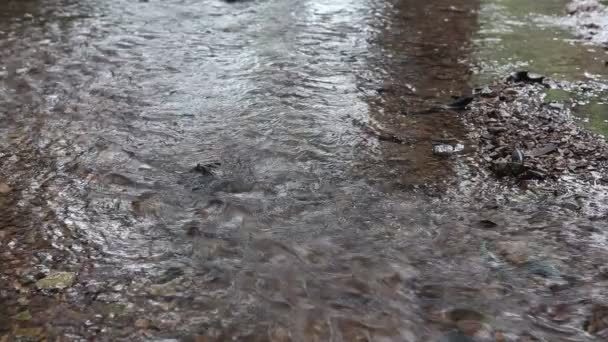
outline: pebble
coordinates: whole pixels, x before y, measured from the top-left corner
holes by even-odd
[[[508,261],[513,264],[518,265],[522,265],[528,261],[528,244],[524,241],[501,241],[496,244],[497,252]]]
[[[11,192],[13,190],[5,183],[0,182],[0,194],[7,194]]]
[[[150,321],[146,319],[137,319],[134,324],[135,326],[136,327],[140,329],[147,329],[150,325]]]

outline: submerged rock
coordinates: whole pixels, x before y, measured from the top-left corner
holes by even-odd
[[[591,334],[600,334],[604,335],[604,332],[608,337],[608,306],[596,304],[592,308],[590,317],[587,320],[584,325],[584,329]]]
[[[217,162],[213,163],[205,164],[204,165],[199,163],[192,169],[193,172],[208,176],[214,175],[214,170],[221,166],[221,163]]]
[[[72,286],[76,278],[76,274],[72,272],[57,272],[37,281],[36,286],[40,289],[64,289],[68,287]]]
[[[528,244],[524,241],[501,241],[496,244],[497,252],[508,261],[516,265],[522,265],[528,261]]]
[[[11,187],[10,187],[5,183],[0,182],[0,194],[7,194],[11,192],[12,191]]]
[[[134,326],[137,328],[142,329],[147,329],[150,325],[150,321],[146,319],[138,319],[134,322]]]
[[[552,263],[545,261],[540,260],[536,261],[531,261],[525,264],[528,271],[532,274],[540,276],[546,278],[557,278],[561,277],[561,272]]]
[[[447,105],[447,109],[460,110],[464,109],[475,99],[471,96],[461,96],[456,99],[452,102]]]
[[[457,328],[443,337],[440,341],[489,341],[493,340],[494,332],[492,327],[485,322],[485,316],[481,313],[472,309],[464,308],[455,308],[451,310],[443,312],[438,320],[447,326]]]

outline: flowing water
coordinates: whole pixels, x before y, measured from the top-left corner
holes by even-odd
[[[603,301],[605,246],[603,189],[590,188],[578,193],[515,190],[485,178],[467,166],[466,132],[456,113],[440,111],[422,115],[403,115],[427,109],[470,91],[474,41],[480,27],[478,2],[461,0],[416,1],[344,0],[269,0],[233,2],[189,0],[141,1],[111,0],[2,1],[0,18],[0,341],[63,336],[65,340],[240,341],[593,341],[584,328],[593,306]],[[35,281],[54,271],[74,272],[78,277],[70,287],[60,291],[36,290]],[[435,141],[465,142],[465,154],[456,159],[433,156],[432,145]]]

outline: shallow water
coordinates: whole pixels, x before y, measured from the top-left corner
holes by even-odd
[[[118,0],[4,1],[0,6],[0,104],[0,180],[11,188],[0,195],[2,244],[0,335],[67,336],[68,340],[91,338],[107,340],[372,341],[539,340],[592,340],[582,329],[593,304],[604,295],[590,291],[604,284],[598,271],[606,257],[602,187],[578,193],[524,192],[485,179],[467,167],[467,135],[456,113],[446,110],[413,115],[471,90],[470,62],[475,60],[474,37],[479,36],[478,3],[467,1],[405,1],[343,0],[221,2],[184,0],[138,2]],[[37,291],[33,282],[47,274],[47,270],[77,272],[77,281],[66,291]],[[464,154],[452,159],[433,155],[433,142],[465,142]],[[515,240],[525,257],[512,258],[501,243]],[[33,318],[16,319],[26,309]]]

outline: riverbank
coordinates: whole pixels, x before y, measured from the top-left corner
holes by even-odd
[[[464,119],[471,131],[470,137],[476,142],[479,162],[500,178],[506,177],[522,181],[534,180],[541,181],[563,181],[574,176],[589,183],[606,183],[608,179],[607,167],[608,145],[604,137],[580,127],[571,113],[571,103],[569,99],[557,99],[551,95],[577,87],[584,91],[588,85],[584,83],[575,84],[555,81],[545,77],[522,71],[513,74],[503,81],[499,81],[476,90],[475,99],[470,110],[465,113]],[[523,155],[517,157],[518,152]]]

